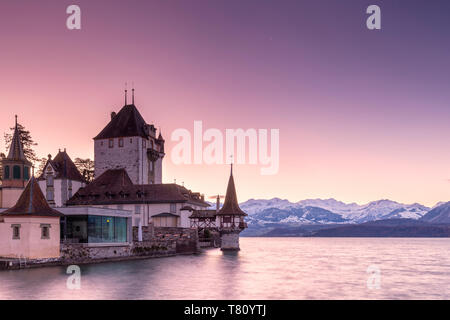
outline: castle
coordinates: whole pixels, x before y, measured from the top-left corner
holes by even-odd
[[[209,219],[208,229],[220,232],[223,250],[239,250],[239,234],[246,226],[244,219],[245,213],[240,210],[237,200],[232,171],[231,173],[224,205],[221,209],[217,206],[216,210],[208,210],[209,205],[205,200],[203,195],[176,184],[162,184],[162,164],[165,154],[164,147],[165,141],[153,124],[147,124],[135,105],[133,88],[133,103],[124,105],[118,113],[112,112],[109,123],[94,138],[95,172],[94,180],[89,184],[80,173],[65,149],[61,151],[53,158],[49,156],[40,176],[36,178],[30,172],[32,165],[25,155],[16,118],[16,124],[8,156],[3,158],[1,163],[3,171],[2,184],[0,188],[0,227],[8,231],[8,216],[27,218],[21,223],[10,226],[13,240],[20,240],[20,230],[31,230],[21,246],[13,241],[5,252],[12,252],[14,248],[21,247],[20,253],[34,251],[30,256],[36,257],[35,250],[30,249],[29,237],[40,232],[43,239],[51,239],[55,244],[55,238],[64,242],[87,244],[91,246],[122,243],[130,245],[133,241],[133,227],[138,228],[138,241],[142,241],[142,234],[148,227],[169,228],[185,228],[205,230],[205,226],[199,227],[202,222]],[[60,221],[60,228],[33,229],[33,225],[47,226],[49,217]],[[39,210],[32,211],[33,205],[26,206],[22,203],[39,203]],[[55,257],[57,249],[41,251],[54,253],[50,257]],[[38,218],[30,224],[29,217]],[[21,228],[26,223],[30,228]],[[43,257],[49,257],[43,252]]]

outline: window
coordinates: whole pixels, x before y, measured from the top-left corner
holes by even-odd
[[[119,147],[123,147],[124,146],[124,142],[123,138],[120,138],[119,141]]]
[[[109,139],[109,148],[113,148],[114,146],[114,139]]]
[[[143,140],[143,144],[142,142],[143,146],[144,149],[146,146],[146,140]]]
[[[21,170],[20,166],[14,166],[13,169],[13,179],[20,179],[21,177]]]
[[[24,167],[24,180],[29,180],[30,178],[30,168],[28,167]]]
[[[133,140],[134,139],[130,138],[130,144],[134,143],[133,142]]]
[[[13,232],[12,240],[13,239],[20,239],[20,229],[21,225],[19,224],[14,224],[12,225],[11,225]]]
[[[46,179],[47,185],[47,187],[53,187],[53,184],[54,180],[52,175],[48,175]]]
[[[4,169],[4,179],[10,179],[10,168],[9,166],[5,166]]]
[[[135,214],[140,214],[141,212],[141,205],[135,205]]]
[[[47,201],[54,201],[54,193],[53,189],[47,189],[46,192],[46,197]]]
[[[104,144],[102,140],[100,143],[100,146],[104,146],[102,145]]]
[[[172,204],[170,204],[170,213],[176,213],[176,204],[174,203]]]
[[[153,149],[154,148],[153,141],[152,139],[150,142],[150,148]]]
[[[40,225],[41,229],[41,239],[50,239],[50,227],[52,227],[48,224],[42,224]]]

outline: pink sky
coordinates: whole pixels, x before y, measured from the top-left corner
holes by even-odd
[[[161,128],[166,141],[166,156],[163,167],[163,182],[184,181],[188,188],[210,195],[225,192],[229,171],[227,166],[186,165],[176,166],[170,160],[172,145],[170,134],[177,128],[193,129],[193,120],[202,120],[205,128],[280,129],[280,172],[273,176],[260,176],[260,166],[236,166],[235,177],[239,200],[280,197],[295,201],[310,198],[335,198],[341,201],[363,203],[384,198],[407,203],[417,202],[431,206],[440,201],[447,201],[450,193],[450,135],[448,39],[439,31],[450,23],[434,7],[409,13],[392,3],[384,20],[386,29],[376,34],[365,30],[360,16],[365,10],[358,0],[344,8],[336,7],[333,21],[319,4],[275,3],[258,6],[251,0],[240,6],[232,3],[200,1],[189,4],[177,1],[75,1],[82,9],[82,31],[70,31],[65,28],[65,9],[72,1],[31,1],[3,1],[0,5],[0,109],[0,131],[5,132],[13,125],[15,113],[40,145],[35,149],[40,156],[55,155],[59,148],[67,148],[70,157],[93,157],[93,138],[109,122],[109,113],[122,108],[124,81],[135,82],[137,107],[147,121]],[[419,13],[429,18],[424,22],[404,23]],[[403,14],[401,23],[391,17],[395,14]],[[1,140],[0,151],[6,152]]]

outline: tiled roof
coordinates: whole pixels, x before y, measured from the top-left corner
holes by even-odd
[[[34,216],[57,217],[62,217],[63,214],[51,208],[48,204],[35,178],[32,177],[21,195],[15,206],[3,212],[0,216]]]
[[[135,105],[126,105],[115,115],[113,117],[106,127],[94,138],[94,140],[114,138],[121,137],[130,137],[137,136],[141,137],[148,138],[149,134],[146,122],[145,121],[137,109]]]
[[[226,195],[223,207],[219,210],[218,215],[240,215],[247,216],[247,214],[240,209],[237,198],[236,192],[233,175],[231,170],[231,173],[228,184],[227,189]]]
[[[55,179],[61,179],[63,178],[71,180],[85,183],[86,181],[81,174],[74,163],[66,152],[67,151],[59,152],[53,160],[49,159],[45,167],[50,163],[55,170],[56,174]],[[44,179],[44,173],[42,173],[38,180]]]
[[[120,204],[160,203],[187,203],[187,202],[206,207],[209,205],[201,199],[198,195],[183,187],[176,184],[160,184],[134,185],[130,179],[125,169],[117,169],[113,170],[108,170],[84,188],[79,189],[77,193],[67,202],[67,205],[97,205]]]

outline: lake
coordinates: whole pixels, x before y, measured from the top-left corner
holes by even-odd
[[[66,267],[53,267],[0,272],[0,299],[215,299],[450,299],[450,239],[406,238],[241,238],[241,251],[236,254],[224,254],[218,249],[208,249],[201,254],[152,259],[85,265],[81,266],[81,287],[78,291],[67,289]]]

